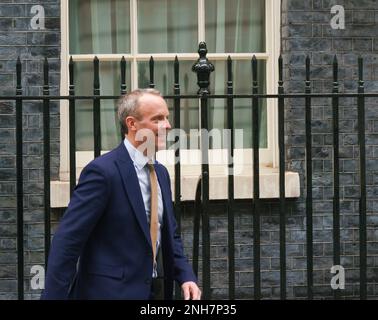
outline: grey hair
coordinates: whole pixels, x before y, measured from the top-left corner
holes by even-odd
[[[120,125],[122,136],[128,133],[128,129],[125,121],[128,116],[132,116],[140,120],[140,115],[138,111],[139,104],[139,100],[143,95],[148,94],[159,96],[161,96],[160,91],[153,89],[149,88],[147,89],[137,89],[127,94],[120,97],[117,104],[118,110],[118,118]]]

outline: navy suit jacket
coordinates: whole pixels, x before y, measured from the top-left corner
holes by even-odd
[[[149,228],[139,183],[133,163],[123,142],[117,148],[106,154],[95,159],[84,168],[67,209],[54,236],[50,251],[44,291],[41,299],[149,299],[152,279],[152,249]],[[165,277],[165,299],[172,299],[173,279],[181,284],[187,281],[197,281],[192,269],[184,255],[181,241],[176,232],[176,222],[174,216],[169,175],[167,169],[157,162],[155,168],[162,193],[164,208],[162,234],[162,249]]]

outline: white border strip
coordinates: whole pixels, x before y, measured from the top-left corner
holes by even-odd
[[[61,52],[60,56],[61,58],[60,95],[68,95],[69,75],[68,65],[69,63],[69,12],[68,1],[61,1]],[[59,172],[60,180],[69,180],[69,119],[68,100],[61,100],[60,103],[60,161]]]

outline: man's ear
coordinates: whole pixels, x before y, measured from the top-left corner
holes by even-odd
[[[128,128],[128,131],[136,131],[135,122],[135,118],[132,116],[127,116],[125,120],[127,128]]]

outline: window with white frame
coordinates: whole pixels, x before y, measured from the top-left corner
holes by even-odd
[[[279,53],[280,1],[275,0],[81,0],[61,1],[62,13],[62,77],[61,88],[62,94],[68,94],[68,60],[71,55],[75,63],[75,93],[79,95],[91,95],[93,91],[93,60],[96,55],[100,60],[100,85],[101,95],[116,95],[120,93],[120,60],[124,56],[127,62],[126,71],[127,91],[148,86],[149,82],[148,64],[151,54],[155,61],[155,87],[163,94],[173,94],[173,62],[176,54],[180,62],[180,76],[181,94],[195,94],[198,90],[196,76],[190,68],[198,57],[197,49],[199,41],[206,41],[208,50],[208,57],[215,67],[210,79],[212,93],[225,94],[227,77],[226,59],[230,55],[233,60],[234,94],[251,94],[251,59],[254,54],[257,58],[260,92],[275,93],[277,85],[277,62]],[[76,130],[77,162],[79,167],[84,165],[93,155],[93,134],[92,101],[76,101]],[[261,102],[260,113],[260,155],[262,164],[276,165],[276,108],[274,99]],[[101,113],[102,147],[104,151],[114,148],[120,141],[115,101],[101,100]],[[252,119],[251,102],[247,99],[234,99],[234,129],[243,129],[243,141],[236,141],[236,147],[251,153],[252,141]],[[186,132],[199,127],[199,101],[186,99],[181,101],[181,126]],[[68,178],[68,108],[63,104],[61,110],[61,180]],[[211,100],[209,112],[209,128],[225,128],[227,124],[226,113],[226,104],[224,100]],[[172,101],[167,101],[171,109],[170,116],[173,117]]]

